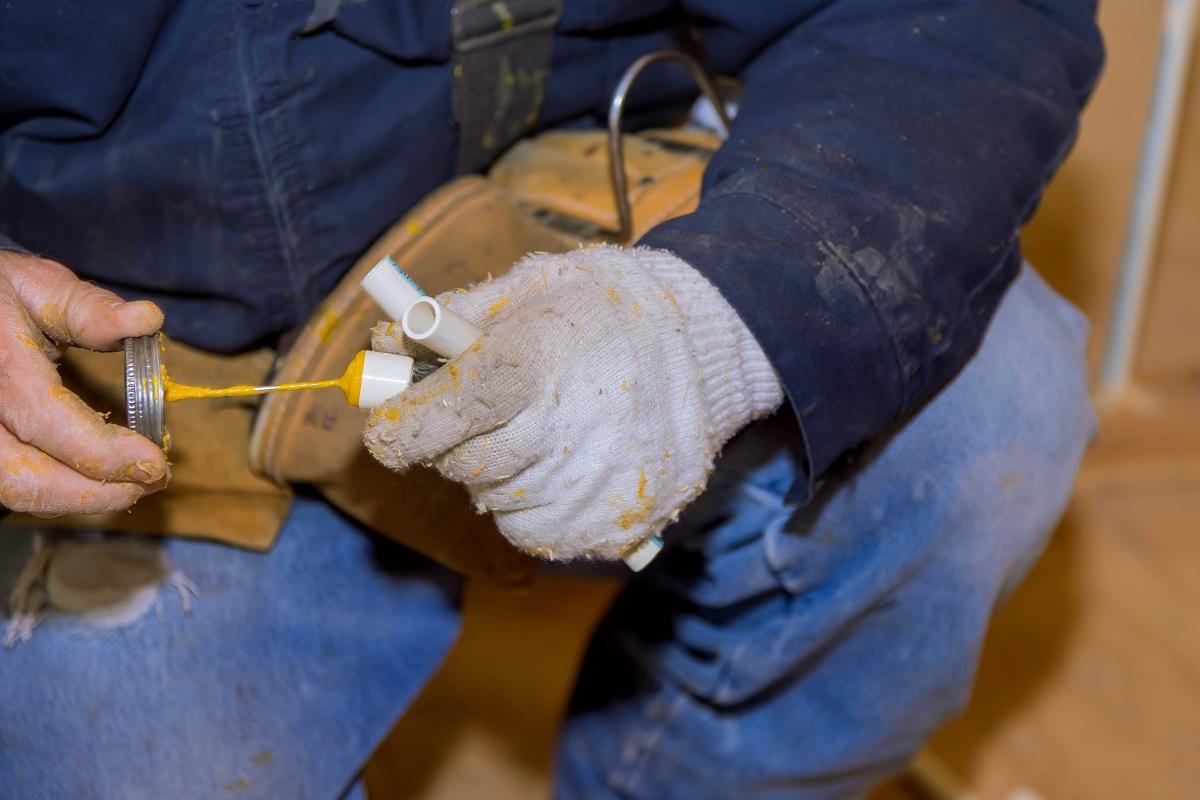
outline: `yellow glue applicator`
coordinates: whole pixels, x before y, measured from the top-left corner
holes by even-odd
[[[174,381],[163,368],[161,378],[165,401],[192,399],[251,396],[277,392],[309,390],[336,387],[341,389],[349,404],[366,409],[374,408],[403,391],[413,382],[415,363],[409,356],[366,350],[358,353],[340,377],[334,379],[259,386],[242,385],[220,388],[192,386]],[[441,310],[389,256],[384,258],[361,280],[361,286],[380,306],[388,317],[399,322],[418,300],[426,301],[422,306],[433,304],[427,325],[429,332],[414,339],[423,339],[442,330],[443,336],[434,336],[435,341],[424,342],[434,351],[448,358],[458,356],[483,332],[457,315]],[[452,340],[443,341],[445,334],[453,334]]]
[[[414,362],[410,357],[387,353],[363,350],[357,354],[340,377],[334,379],[259,386],[243,385],[220,388],[199,387],[180,383],[171,378],[163,368],[162,376],[164,395],[167,402],[190,399],[252,396],[275,392],[309,390],[336,387],[340,388],[349,404],[364,409],[373,408],[406,389],[412,382]]]

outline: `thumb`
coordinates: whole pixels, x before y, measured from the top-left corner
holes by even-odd
[[[126,302],[112,292],[80,279],[66,267],[48,260],[25,256],[8,263],[10,279],[20,299],[40,328],[58,342],[73,344],[96,350],[113,349],[123,338],[154,333],[162,326],[163,315],[156,305],[148,301]]]
[[[486,335],[463,354],[405,392],[373,410],[366,424],[364,440],[371,453],[388,468],[399,471],[417,463],[428,462],[470,439],[488,433],[505,424],[530,404],[535,386],[530,353],[516,354],[509,343],[520,341],[500,330],[497,335]]]

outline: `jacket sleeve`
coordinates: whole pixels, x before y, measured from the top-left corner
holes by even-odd
[[[24,253],[28,253],[28,251],[0,232],[0,251],[6,251]]]
[[[709,164],[698,211],[650,230],[641,243],[672,250],[707,276],[736,308],[768,354],[784,385],[804,434],[809,484],[845,452],[879,434],[946,384],[975,351],[994,310],[1021,263],[1018,232],[1074,140],[1080,109],[1095,83],[1103,58],[1093,2],[1085,0],[854,0],[761,4],[719,0],[687,0],[717,70],[740,72],[746,89],[731,136]],[[761,17],[787,13],[782,32],[739,65],[740,54],[720,42],[751,39],[779,22]]]

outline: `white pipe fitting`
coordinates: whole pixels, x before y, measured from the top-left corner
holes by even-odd
[[[463,354],[484,332],[458,314],[441,306],[434,298],[423,296],[412,303],[402,316],[401,322],[404,333],[409,339],[419,342],[443,357],[451,359]]]
[[[654,536],[640,544],[623,555],[622,559],[632,572],[641,572],[662,550],[664,545],[663,539],[659,536]]]
[[[367,350],[364,355],[363,368],[359,386],[358,407],[364,409],[372,409],[404,391],[411,384],[414,364],[414,360],[410,357],[396,354]]]
[[[360,285],[385,313],[390,320],[399,321],[414,302],[425,295],[424,291],[408,276],[390,256],[384,256],[360,282]]]

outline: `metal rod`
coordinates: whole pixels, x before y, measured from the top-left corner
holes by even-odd
[[[654,63],[664,61],[675,61],[685,67],[702,92],[714,106],[727,137],[730,129],[730,122],[724,106],[714,85],[702,66],[692,58],[678,51],[658,51],[639,58],[627,69],[618,84],[611,99],[608,117],[608,138],[611,178],[618,214],[618,241],[624,244],[632,240],[634,228],[628,190],[621,125],[625,102],[631,86],[644,69]]]
[[[1099,396],[1103,399],[1115,395],[1129,384],[1145,312],[1146,298],[1164,215],[1164,207],[1184,103],[1188,72],[1195,46],[1197,12],[1200,0],[1168,0],[1165,10],[1151,107],[1144,133],[1138,173],[1134,190],[1114,301],[1100,373]]]

